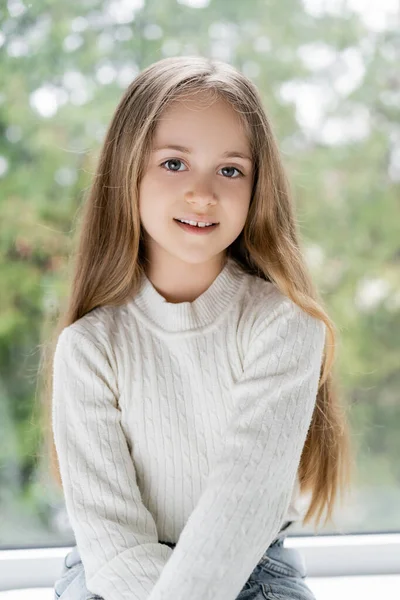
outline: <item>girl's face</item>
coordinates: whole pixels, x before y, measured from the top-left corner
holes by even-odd
[[[248,140],[238,116],[229,104],[220,99],[211,101],[210,96],[202,93],[188,99],[176,100],[163,114],[156,128],[150,155],[139,188],[139,207],[141,222],[144,229],[146,250],[151,264],[164,262],[167,255],[171,260],[171,265],[179,261],[196,264],[223,259],[226,249],[239,235],[244,227],[251,197],[253,168]],[[206,221],[220,223],[204,235],[196,235],[184,230],[174,219],[179,218],[190,219],[190,215],[203,217]]]

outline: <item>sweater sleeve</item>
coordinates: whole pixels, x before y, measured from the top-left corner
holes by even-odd
[[[258,329],[246,353],[242,373],[234,388],[235,410],[226,429],[223,448],[211,468],[205,488],[195,508],[187,521],[172,555],[150,595],[149,600],[235,600],[260,559],[280,530],[287,510],[316,400],[325,335],[325,324],[305,313],[286,297]]]
[[[143,503],[137,483],[135,469],[121,424],[121,414],[118,403],[117,383],[103,344],[94,341],[86,335],[70,326],[64,329],[58,338],[53,364],[52,424],[67,512],[85,571],[87,589],[107,600],[146,600],[172,552],[168,546],[159,544],[155,521]]]

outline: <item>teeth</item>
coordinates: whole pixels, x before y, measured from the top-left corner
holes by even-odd
[[[193,226],[204,227],[209,226],[214,224],[212,223],[206,223],[198,222],[198,223],[194,221],[189,221],[181,219],[176,219],[181,222],[189,224]]]

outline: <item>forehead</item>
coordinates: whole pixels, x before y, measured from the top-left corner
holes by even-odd
[[[207,141],[221,148],[220,146],[241,145],[242,150],[249,150],[249,144],[245,126],[237,112],[228,101],[210,92],[200,92],[190,96],[174,100],[163,112],[157,121],[154,139],[156,145],[173,141],[177,143],[191,142],[200,144]]]

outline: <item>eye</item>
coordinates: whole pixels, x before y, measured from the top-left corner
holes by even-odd
[[[177,159],[169,159],[165,161],[159,166],[169,171],[176,172],[177,172],[181,169],[177,168],[179,169],[174,168],[170,169],[171,168],[167,168],[163,165],[167,165],[169,163],[179,163],[183,166],[183,162],[181,160]]]
[[[228,167],[224,167],[220,170],[237,171],[238,175],[237,175],[234,177],[227,176],[229,177],[227,178],[236,178],[244,176],[244,175],[240,170],[235,167],[231,166],[226,166]]]
[[[173,172],[178,172],[183,170],[179,168],[179,165],[185,165],[180,159],[172,158],[174,159],[169,159],[160,164],[160,167],[168,171]],[[224,177],[232,179],[244,176],[243,172],[235,167],[231,166],[227,166],[222,168],[221,170],[230,171],[232,174]],[[232,171],[238,173],[233,176]],[[177,165],[178,168],[176,168],[172,165]],[[167,165],[170,164],[170,166]]]

